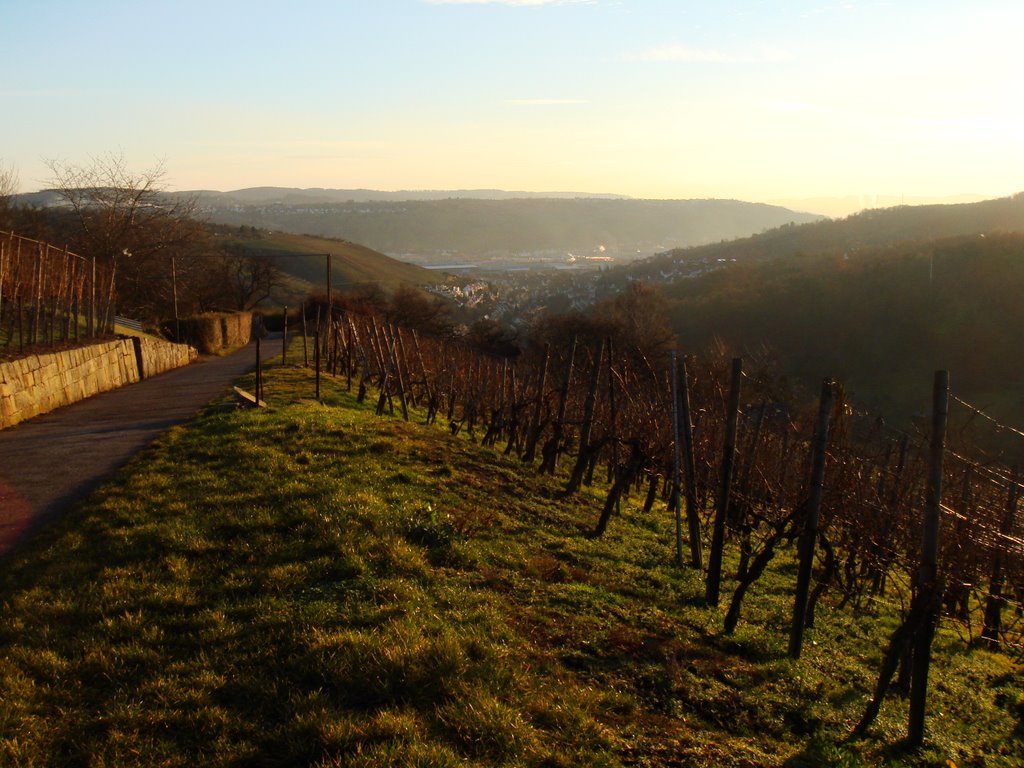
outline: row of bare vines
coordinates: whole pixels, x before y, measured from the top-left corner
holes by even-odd
[[[880,701],[899,667],[898,685],[909,686],[914,663],[926,665],[935,626],[940,620],[956,630],[967,644],[995,648],[1024,661],[1024,548],[1016,518],[1020,473],[981,449],[990,426],[976,409],[953,395],[939,438],[926,418],[902,432],[853,407],[837,383],[825,381],[819,403],[802,403],[767,365],[744,372],[743,362],[720,353],[701,358],[646,359],[637,349],[618,349],[610,338],[581,338],[529,347],[515,360],[488,356],[451,340],[428,337],[368,315],[337,311],[317,322],[317,353],[327,372],[343,378],[360,400],[375,396],[377,413],[412,418],[413,408],[430,424],[442,419],[448,428],[562,479],[566,495],[597,482],[607,489],[604,504],[588,527],[589,536],[600,537],[614,521],[622,499],[635,495],[646,514],[663,502],[675,516],[675,560],[707,571],[707,603],[718,606],[720,585],[730,585],[723,630],[731,633],[741,619],[743,600],[781,550],[794,547],[801,565],[790,640],[790,655],[799,657],[801,639],[827,594],[829,607],[873,615],[883,608],[899,611],[905,619],[886,654],[876,698]],[[935,497],[933,533],[925,532],[929,494]],[[933,564],[927,561],[928,538],[935,535]],[[869,707],[861,731],[874,719]]]
[[[43,242],[0,231],[0,355],[22,355],[34,348],[72,343],[100,336],[112,330],[114,299],[113,275],[106,266]]]

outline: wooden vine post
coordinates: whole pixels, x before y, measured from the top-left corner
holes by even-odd
[[[717,500],[705,596],[705,600],[709,605],[717,607],[719,603],[726,517],[728,511],[729,495],[735,455],[742,374],[742,358],[734,358],[732,362],[731,384],[727,412],[727,424],[720,475],[720,489]]]
[[[584,411],[583,420],[580,431],[578,456],[566,490],[568,494],[577,492],[582,485],[585,472],[593,451],[591,443],[591,437],[598,392],[602,369],[602,360],[605,343],[601,340],[595,344],[591,377],[584,405]]]
[[[319,402],[321,395],[321,351],[319,341],[320,332],[318,328],[313,334],[314,363],[315,373],[315,399]]]
[[[6,244],[2,241],[0,241],[0,323],[2,323],[3,317],[3,310],[4,288],[6,275],[6,271],[5,267],[7,263],[7,259]]]
[[[399,399],[404,421],[409,421],[408,404],[408,400],[406,392],[405,376],[403,372],[403,366],[406,362],[404,346],[402,344],[400,332],[397,327],[392,327],[392,336],[390,346],[391,362],[394,367],[398,388]]]
[[[536,400],[528,435],[526,448],[523,457],[523,461],[529,463],[535,459],[536,448],[542,430],[541,420],[548,367],[550,355],[550,344],[545,342],[543,357],[538,376]]]
[[[752,553],[751,537],[755,523],[751,518],[750,485],[755,466],[762,433],[769,405],[763,401],[757,411],[757,415],[747,451],[746,461],[738,481],[739,495],[744,502],[732,511],[733,524],[740,530],[740,558],[736,577],[742,581],[749,566]]]
[[[926,608],[923,624],[916,633],[913,643],[913,661],[911,681],[908,741],[911,746],[920,746],[924,740],[927,688],[931,656],[931,646],[938,620],[941,601],[941,590],[938,577],[938,564],[943,467],[949,396],[949,371],[936,371],[933,390],[933,416],[929,455],[926,501],[924,513],[920,565],[917,576],[918,595]]]
[[[422,385],[423,394],[426,398],[429,408],[434,401],[435,395],[431,386],[429,376],[426,367],[421,349],[417,332],[412,329],[412,337],[413,347],[418,364]]]
[[[1001,545],[997,545],[993,557],[991,575],[989,581],[989,590],[986,600],[983,628],[981,635],[982,640],[995,649],[1000,641],[1002,611],[1006,601],[1003,592],[1006,578],[1005,565],[1005,552]],[[1015,467],[1010,483],[1005,513],[1000,526],[1000,538],[1004,540],[1013,534],[1019,493],[1020,472],[1019,467]]]
[[[346,363],[345,367],[346,373],[346,392],[351,392],[352,387],[353,367],[353,347],[359,341],[352,321],[347,312],[342,315],[345,323],[346,345]]]
[[[259,335],[257,335],[256,342],[256,347],[255,351],[256,359],[255,390],[256,388],[255,396],[257,403],[263,399],[262,382],[261,340]]]
[[[614,347],[613,340],[610,335],[607,340],[608,401],[609,405],[609,424],[608,435],[611,441],[611,456],[609,476],[610,481],[614,481],[620,464],[618,434],[618,409],[616,401],[616,389],[615,385],[616,375],[614,363]]]
[[[830,378],[823,381],[812,447],[811,475],[803,531],[799,544],[799,561],[797,582],[788,651],[790,657],[796,659],[800,658],[807,619],[808,596],[818,531],[818,524],[822,495],[831,414],[835,397],[834,383]]]
[[[283,312],[283,327],[282,350],[282,365],[287,365],[288,331],[288,307],[284,305]]]
[[[677,354],[674,350],[671,354],[672,420],[673,426],[673,463],[672,506],[674,510],[676,545],[676,565],[683,566],[683,556],[682,519],[680,492],[681,484],[681,457],[680,400],[678,380],[678,367]]]
[[[702,569],[701,521],[698,506],[696,488],[696,473],[693,440],[693,428],[690,403],[688,372],[685,357],[680,362],[680,392],[679,411],[685,480],[685,490],[686,510],[690,542],[691,566],[696,569]]]

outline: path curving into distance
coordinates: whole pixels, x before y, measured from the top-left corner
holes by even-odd
[[[226,392],[235,379],[255,368],[255,342],[225,357],[204,357],[192,364],[67,406],[0,431],[0,561],[41,526],[56,518],[99,486],[101,482],[168,428],[188,421],[205,405]]]

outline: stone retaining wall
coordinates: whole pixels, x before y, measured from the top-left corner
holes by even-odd
[[[140,380],[140,367],[146,377],[192,362],[198,354],[191,347],[148,339],[122,339],[90,346],[30,356],[0,364],[0,430],[32,417],[78,401]]]
[[[136,340],[141,348],[141,358],[142,362],[140,372],[142,378],[148,378],[173,369],[187,365],[198,358],[198,352],[194,347],[184,344],[177,344],[154,339],[140,338]]]
[[[218,354],[224,350],[246,345],[250,342],[253,318],[251,312],[221,313],[212,312],[180,319],[181,339],[198,348],[204,354]]]

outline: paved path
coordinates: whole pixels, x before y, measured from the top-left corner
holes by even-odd
[[[255,347],[254,343],[229,356],[204,358],[188,366],[79,402],[0,431],[0,560],[41,525],[58,515],[97,487],[110,474],[169,427],[189,420],[207,403],[226,392],[234,380],[255,367]]]

